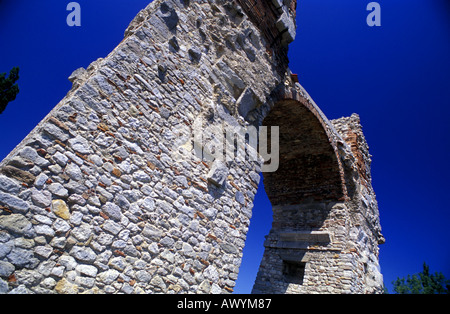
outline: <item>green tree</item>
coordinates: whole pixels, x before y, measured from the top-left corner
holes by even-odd
[[[0,73],[0,115],[4,111],[8,103],[14,100],[19,92],[19,88],[16,82],[19,78],[19,67],[14,67],[10,72],[9,77],[6,78],[6,73]]]
[[[424,263],[422,272],[417,274],[409,275],[405,278],[399,278],[391,283],[393,284],[395,293],[400,294],[450,294],[450,281],[445,278],[441,272],[436,272],[433,274],[430,273],[428,264]]]

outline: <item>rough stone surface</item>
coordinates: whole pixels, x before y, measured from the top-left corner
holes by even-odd
[[[378,244],[383,243],[375,195],[371,185],[370,156],[358,115],[329,122],[288,70],[287,45],[295,36],[296,0],[252,1],[207,1],[155,0],[137,15],[125,32],[125,39],[109,55],[92,63],[87,69],[79,69],[71,75],[72,88],[67,95],[31,133],[0,164],[0,293],[74,294],[81,293],[231,293],[235,286],[264,159],[213,160],[218,148],[207,150],[202,140],[220,139],[220,132],[199,140],[185,135],[208,129],[280,126],[280,166],[277,172],[264,174],[265,188],[274,208],[274,225],[265,242],[265,252],[253,290],[258,293],[382,293],[382,279],[378,262]],[[250,143],[242,142],[236,148],[251,151]]]
[[[228,168],[224,162],[220,161],[216,161],[208,174],[208,180],[213,184],[219,187],[223,186],[227,178],[229,172]]]
[[[66,203],[62,200],[54,200],[52,203],[52,210],[55,215],[63,219],[67,220],[71,218],[70,212],[68,207]]]
[[[10,214],[12,215],[8,215],[0,216],[0,227],[4,230],[21,235],[26,235],[28,236],[32,234],[32,230],[33,230],[31,222],[24,216],[20,214]]]

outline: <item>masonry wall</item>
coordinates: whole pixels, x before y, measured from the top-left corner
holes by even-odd
[[[107,56],[94,62],[86,69],[77,69],[69,79],[74,83],[70,92],[27,137],[0,163],[0,293],[229,293],[233,291],[238,274],[263,162],[262,158],[252,161],[235,159],[224,163],[208,158],[212,154],[196,155],[191,152],[206,150],[204,143],[185,135],[200,129],[234,127],[259,126],[279,101],[305,91],[293,81],[287,66],[287,46],[295,36],[295,1],[254,1],[223,1],[156,0],[139,13],[126,30],[124,40]],[[342,140],[342,156],[337,155],[337,145],[331,149],[338,174],[332,177],[337,186],[335,196],[347,193],[344,177],[371,172],[361,164],[360,172],[345,172],[341,166],[346,160],[350,168],[357,164],[351,148],[359,152],[359,129],[353,134],[347,132],[349,144]],[[378,238],[366,233],[370,245],[357,244],[369,253],[376,252]],[[356,204],[359,220],[364,223],[367,214],[375,213],[371,205],[362,212]],[[362,292],[365,282],[349,282],[354,292]],[[259,9],[266,8],[271,14],[252,13],[255,3]],[[345,131],[349,124],[344,121],[336,127]],[[327,131],[327,141],[338,133]],[[284,292],[303,292],[294,287]],[[324,117],[321,123],[333,127]],[[378,228],[378,216],[373,221]],[[368,195],[373,195],[368,184]]]
[[[197,157],[183,158],[180,149],[193,150],[190,140],[179,147],[173,144],[178,135],[174,131],[181,125],[192,127],[195,118],[204,115],[207,124],[246,125],[244,117],[259,104],[266,103],[271,91],[282,81],[273,50],[239,5],[228,1],[155,1],[138,14],[125,33],[125,39],[110,55],[93,63],[87,70],[79,69],[70,77],[74,87],[55,108],[1,164],[0,187],[0,291],[36,293],[172,293],[184,292],[205,293],[232,293],[238,273],[258,182],[261,163],[228,163],[223,184],[218,186],[207,181],[214,165]]]

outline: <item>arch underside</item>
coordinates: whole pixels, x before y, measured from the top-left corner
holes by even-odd
[[[343,170],[338,158],[337,151],[320,115],[311,108],[305,99],[286,99],[277,102],[272,110],[264,120],[262,125],[269,126],[279,126],[280,130],[279,147],[280,151],[279,158],[279,167],[277,171],[269,173],[264,173],[264,183],[267,194],[273,205],[299,204],[308,200],[320,201],[325,200],[339,200],[346,196],[345,186],[342,178]]]

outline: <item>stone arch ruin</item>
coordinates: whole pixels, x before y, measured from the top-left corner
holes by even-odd
[[[67,95],[48,115],[0,164],[0,293],[231,293],[235,285],[264,160],[229,160],[225,163],[188,154],[205,144],[189,138],[181,142],[177,130],[193,131],[196,118],[202,117],[202,127],[259,127],[264,125],[280,127],[280,165],[277,172],[264,173],[265,188],[273,206],[274,223],[265,243],[265,250],[253,291],[259,293],[381,293],[383,284],[378,261],[378,245],[383,242],[376,199],[371,183],[370,166],[371,159],[358,116],[329,121],[288,69],[287,48],[295,36],[296,0],[209,0],[155,0],[137,15],[125,32],[125,39],[106,58],[95,61],[86,69],[78,69],[70,76],[73,86]],[[249,142],[241,144],[250,150]]]

